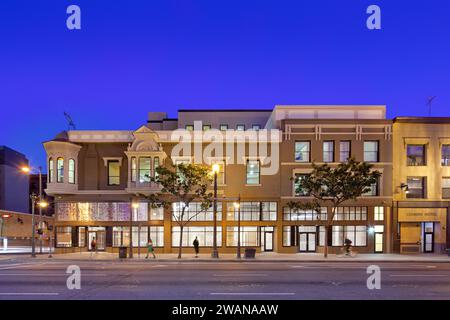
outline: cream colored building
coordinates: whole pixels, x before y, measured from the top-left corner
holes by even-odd
[[[393,233],[394,250],[404,253],[444,253],[446,248],[450,248],[449,216],[450,200],[450,118],[396,117],[393,124],[393,203],[394,219],[393,224],[398,226]]]

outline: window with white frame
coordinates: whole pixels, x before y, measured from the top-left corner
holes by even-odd
[[[374,206],[374,220],[377,221],[384,221],[384,207],[380,206],[376,206],[375,208]]]
[[[350,221],[357,220],[366,221],[367,219],[367,207],[338,207],[333,220],[338,221]]]
[[[351,156],[351,141],[340,141],[340,150],[339,161],[342,162],[346,162]]]
[[[249,185],[259,185],[260,183],[260,161],[258,160],[247,160],[246,177],[246,184]]]
[[[277,221],[277,202],[240,202],[240,221]],[[232,221],[237,221],[239,218],[239,209],[234,206],[234,203],[227,203],[227,220]]]
[[[185,209],[184,214],[183,221],[214,221],[214,213],[213,206],[211,206],[205,210],[202,206],[200,202],[193,202]],[[185,204],[181,202],[177,202],[172,204],[172,221],[181,221],[182,209]],[[221,222],[222,216],[222,202],[217,202],[217,220]]]
[[[304,210],[298,209],[293,209],[288,207],[284,207],[283,210],[283,220],[288,221],[315,221],[319,220],[326,221],[327,217],[327,208],[325,207],[321,207],[319,213],[315,210],[311,209]]]
[[[148,183],[150,182],[151,174],[151,157],[140,157],[139,160],[139,182],[142,183]]]
[[[137,161],[136,157],[132,157],[131,160],[131,180],[132,182],[136,182],[137,174]]]
[[[343,246],[346,239],[350,240],[352,242],[352,246],[358,247],[361,246],[367,246],[367,226],[332,226],[332,246]]]
[[[334,141],[324,141],[323,144],[323,162],[329,163],[330,162],[334,162]]]
[[[57,182],[59,183],[63,183],[64,181],[64,158],[60,157],[58,158],[57,159]]]
[[[164,247],[164,226],[150,226],[149,229],[149,240],[151,239],[154,247]]]
[[[364,141],[364,161],[367,162],[379,162],[379,142],[377,141]]]
[[[193,247],[193,242],[197,236],[197,238],[201,247],[213,247],[214,232],[214,228],[211,226],[188,226],[183,228],[182,247]],[[180,228],[180,226],[172,227],[172,247],[178,247],[180,242]],[[217,227],[217,244],[220,248],[222,241],[222,227]]]
[[[240,226],[240,240],[241,246],[251,246],[256,247],[260,246],[260,239],[258,230],[258,226]],[[238,227],[227,227],[226,246],[231,247],[237,246],[238,242]]]
[[[54,163],[53,158],[49,158],[48,163],[48,181],[49,183],[53,183],[54,181]]]
[[[300,162],[307,163],[311,161],[310,156],[310,151],[311,153],[310,146],[310,141],[298,141],[296,142],[295,143],[295,162]]]

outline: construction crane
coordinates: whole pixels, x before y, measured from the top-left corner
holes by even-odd
[[[76,130],[76,127],[70,115],[66,112],[64,112],[64,115],[68,123],[68,131],[72,130]]]

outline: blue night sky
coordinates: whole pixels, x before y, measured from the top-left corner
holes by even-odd
[[[432,114],[436,116],[449,116],[450,96],[450,0],[413,1],[394,0],[312,0],[308,1],[162,0],[70,0],[0,0],[0,145],[4,144],[26,154],[33,165],[45,165],[45,154],[41,143],[68,128],[62,111],[70,113],[78,129],[135,129],[145,122],[148,111],[167,111],[173,118],[178,108],[271,108],[276,104],[387,104],[389,117],[400,115],[428,115],[426,101],[429,96],[436,96]],[[69,31],[66,27],[66,7],[71,4],[80,5],[82,13],[82,31]],[[372,4],[380,5],[382,12],[382,30],[371,31],[366,28],[366,8]]]

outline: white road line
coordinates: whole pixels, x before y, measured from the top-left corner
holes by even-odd
[[[438,275],[426,274],[403,274],[399,275],[388,275],[391,277],[448,277],[448,275],[436,274]]]
[[[268,274],[249,273],[248,273],[231,273],[227,274],[213,274],[214,277],[243,277],[250,276],[248,277],[255,276],[268,276]]]
[[[210,295],[225,295],[229,296],[233,295],[242,296],[265,296],[288,296],[295,295],[295,293],[278,293],[280,292],[275,293],[271,293],[265,292],[266,293],[261,292],[257,293],[247,293],[237,292],[233,293],[229,292],[231,293],[210,293]]]
[[[38,295],[49,296],[56,296],[60,294],[58,293],[38,292],[26,293],[28,292],[20,292],[8,293],[4,293],[0,292],[0,296],[12,296],[25,295],[40,296]]]

